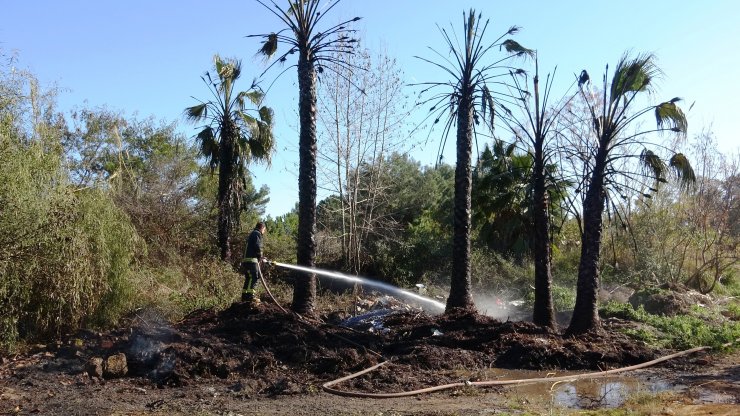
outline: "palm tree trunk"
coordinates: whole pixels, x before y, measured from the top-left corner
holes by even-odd
[[[582,239],[581,254],[578,273],[576,302],[570,324],[566,332],[569,335],[576,335],[599,329],[600,325],[597,304],[597,297],[599,286],[599,272],[598,265],[600,257],[600,249],[602,233],[602,216],[605,202],[604,191],[604,177],[607,153],[606,145],[601,145],[595,159],[594,169],[584,202],[583,211],[584,225]]]
[[[453,248],[452,271],[450,293],[445,307],[448,312],[454,308],[461,308],[474,311],[475,307],[472,300],[470,275],[471,267],[471,251],[470,246],[471,224],[471,203],[472,173],[471,166],[473,131],[473,106],[472,89],[468,88],[463,90],[457,116],[457,156],[455,176],[454,212],[453,227]]]
[[[316,197],[317,192],[316,169],[317,154],[316,133],[316,71],[306,42],[302,42],[298,64],[300,130],[299,137],[299,173],[298,182],[299,190],[297,258],[298,265],[309,267],[315,267],[315,249]],[[316,289],[316,276],[311,273],[295,272],[294,289],[292,307],[293,311],[302,314],[309,314],[313,312]]]
[[[534,224],[535,295],[533,313],[533,322],[541,326],[554,328],[555,322],[552,298],[552,284],[550,230],[549,221],[549,203],[545,180],[545,167],[542,143],[537,143],[535,147],[533,180]]]
[[[232,132],[230,128],[224,127],[220,141],[219,160],[218,207],[218,228],[217,237],[220,254],[222,260],[227,261],[231,261],[231,255],[230,240],[232,228],[232,216],[230,188],[234,173],[233,164],[234,154]]]

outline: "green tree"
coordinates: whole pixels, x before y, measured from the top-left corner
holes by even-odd
[[[241,75],[241,62],[234,59],[223,59],[216,54],[214,58],[215,78],[208,72],[201,77],[213,96],[211,101],[202,101],[197,105],[187,108],[184,113],[189,121],[205,124],[196,136],[200,144],[200,151],[207,159],[212,171],[218,168],[218,230],[217,237],[221,258],[228,261],[231,257],[231,236],[235,221],[240,212],[248,176],[248,163],[253,160],[269,162],[273,147],[272,121],[273,115],[272,109],[261,105],[263,94],[253,85],[248,91],[235,91],[237,81]],[[251,101],[254,108],[248,106]]]
[[[279,7],[274,1],[270,1],[273,7],[260,0],[255,0],[280,19],[285,28],[277,32],[251,36],[264,38],[264,42],[259,52],[268,58],[272,57],[277,51],[279,43],[287,44],[290,48],[280,56],[268,69],[277,62],[282,63],[287,61],[287,56],[298,53],[297,67],[299,90],[299,175],[298,179],[299,195],[299,219],[297,249],[297,263],[302,266],[313,267],[315,262],[316,202],[317,184],[316,171],[317,149],[316,129],[317,95],[317,73],[332,69],[323,63],[343,63],[332,54],[338,52],[350,52],[355,40],[346,35],[345,24],[359,20],[359,16],[323,30],[319,26],[326,14],[338,4],[339,0],[329,2],[323,11],[319,6],[325,3],[320,0],[300,0],[290,1],[286,9]],[[292,306],[293,311],[304,314],[312,314],[316,293],[316,279],[314,274],[296,274]]]
[[[455,176],[452,271],[450,292],[446,307],[447,311],[457,308],[474,310],[471,292],[471,251],[470,242],[471,232],[472,146],[477,124],[482,123],[493,131],[495,101],[499,100],[489,86],[502,83],[496,79],[506,73],[497,73],[505,67],[504,62],[513,57],[532,53],[511,39],[502,39],[519,31],[517,27],[511,27],[507,32],[491,43],[485,42],[485,33],[488,26],[488,19],[481,25],[481,15],[476,16],[473,9],[463,15],[463,46],[458,44],[455,37],[451,37],[446,30],[440,29],[444,38],[446,47],[452,54],[452,60],[438,53],[445,63],[440,63],[421,58],[426,62],[444,70],[451,80],[442,82],[429,82],[418,84],[428,86],[421,92],[436,91],[431,97],[424,100],[422,104],[432,104],[430,115],[436,114],[435,124],[443,117],[447,117],[444,129],[444,138],[448,136],[454,122],[457,126],[456,137],[457,156]],[[497,47],[503,47],[510,55],[489,63],[485,62],[488,52]]]
[[[647,134],[669,132],[685,135],[687,127],[686,117],[677,104],[679,98],[634,110],[639,105],[637,99],[645,92],[652,91],[655,78],[659,73],[652,55],[640,55],[634,58],[624,55],[617,65],[610,83],[607,82],[608,66],[603,78],[603,92],[599,94],[586,89],[590,85],[588,73],[584,70],[580,75],[578,84],[580,93],[588,109],[586,120],[589,132],[585,137],[572,137],[575,141],[568,146],[572,157],[580,160],[584,176],[576,191],[584,193],[582,203],[583,217],[580,260],[578,274],[576,302],[571,322],[567,330],[567,334],[579,334],[598,329],[600,325],[597,307],[597,296],[599,285],[599,263],[602,235],[604,209],[608,206],[613,208],[619,199],[628,199],[630,192],[647,195],[646,189],[655,189],[656,183],[665,182],[668,171],[673,172],[685,185],[696,180],[689,161],[683,154],[675,153],[666,161],[648,147]],[[658,125],[655,129],[640,129],[638,122],[645,115],[652,112]]]

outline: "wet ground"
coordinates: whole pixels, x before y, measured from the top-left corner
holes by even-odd
[[[333,396],[321,391],[321,384],[364,369],[387,359],[391,362],[372,372],[336,386],[340,389],[372,393],[398,392],[457,382],[552,376],[614,368],[645,362],[669,352],[650,349],[615,331],[628,322],[608,320],[602,333],[572,339],[526,322],[502,322],[483,316],[468,314],[433,316],[414,310],[380,313],[349,328],[338,325],[349,317],[337,313],[309,321],[283,312],[273,305],[263,304],[257,311],[237,303],[224,311],[198,311],[177,324],[164,321],[154,313],[140,314],[127,327],[104,333],[83,331],[57,344],[42,346],[21,356],[3,357],[0,363],[0,414],[312,414],[492,414],[496,411],[520,412],[526,409],[559,409],[617,407],[635,393],[679,392],[682,407],[698,405],[726,406],[735,412],[740,401],[740,365],[738,357],[702,354],[681,358],[656,367],[616,378],[481,389],[464,386],[429,395],[399,399],[362,399]],[[111,357],[124,357],[125,371],[114,373],[113,360],[104,371],[90,364],[104,362]]]

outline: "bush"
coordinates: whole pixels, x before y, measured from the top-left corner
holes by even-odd
[[[647,312],[641,306],[635,310],[630,304],[610,302],[600,309],[601,317],[614,317],[643,323],[655,329],[655,336],[647,329],[627,331],[627,334],[660,347],[676,349],[686,349],[701,346],[710,346],[714,348],[724,348],[724,344],[733,342],[740,338],[740,322],[730,322],[722,319],[718,316],[714,319],[708,319],[704,310],[700,315],[693,312],[691,314],[671,317],[654,315]]]
[[[33,141],[28,143],[6,136],[0,136],[0,206],[4,207],[0,212],[0,271],[3,276],[0,286],[0,342],[3,347],[10,347],[21,337],[33,339],[62,334],[84,323],[104,324],[114,321],[127,307],[133,294],[133,288],[127,283],[134,255],[142,246],[128,219],[103,192],[92,189],[77,191],[69,187],[59,154],[49,142]]]
[[[499,253],[486,248],[473,248],[471,255],[471,278],[473,286],[478,290],[500,293],[503,292],[510,292],[507,298],[520,297],[529,290],[529,285],[533,283],[534,269],[531,263],[518,264],[507,259]]]

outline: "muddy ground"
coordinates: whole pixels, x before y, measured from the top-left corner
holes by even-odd
[[[308,320],[281,311],[277,306],[263,303],[257,311],[238,303],[223,311],[197,311],[178,323],[168,323],[152,312],[139,314],[125,328],[103,333],[82,331],[57,344],[39,346],[25,354],[0,358],[0,414],[210,414],[225,415],[248,414],[471,414],[518,413],[529,407],[537,413],[553,403],[536,404],[532,397],[520,399],[512,389],[460,387],[437,393],[399,399],[371,399],[338,397],[322,391],[321,384],[361,370],[385,360],[391,362],[370,373],[337,385],[338,389],[376,393],[400,392],[448,383],[489,379],[487,368],[538,370],[541,376],[572,370],[604,370],[645,362],[670,352],[652,350],[615,330],[630,323],[613,319],[605,321],[603,333],[576,338],[563,338],[559,333],[539,328],[528,322],[502,322],[480,315],[431,316],[416,310],[395,311],[385,316],[353,323],[353,329],[338,325],[348,317],[337,313]],[[715,401],[726,403],[712,408],[714,414],[737,414],[740,397],[740,364],[735,356],[701,354],[673,360],[657,368],[639,371],[642,378],[661,377],[683,388],[681,407]],[[550,386],[543,386],[543,398]]]

